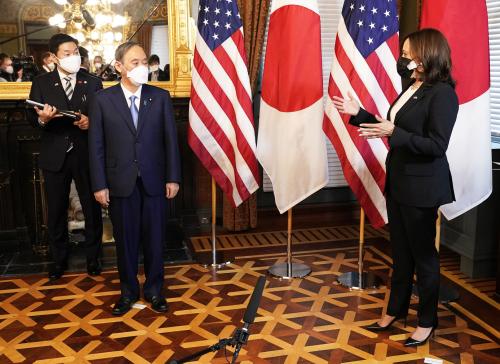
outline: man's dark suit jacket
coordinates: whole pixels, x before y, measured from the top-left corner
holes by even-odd
[[[89,112],[89,101],[95,94],[98,90],[102,89],[102,83],[100,79],[87,73],[78,72],[74,92],[71,100],[68,100],[58,73],[55,69],[54,71],[37,76],[33,81],[30,93],[29,99],[45,104],[46,103],[59,109],[66,110],[78,111],[88,116]],[[41,146],[39,164],[40,168],[45,169],[49,171],[56,172],[62,168],[68,148],[72,141],[74,145],[74,152],[78,153],[79,159],[87,165],[88,157],[88,131],[80,129],[73,124],[74,120],[65,116],[51,119],[42,129]],[[30,110],[28,114],[31,122],[35,126],[39,126],[38,120],[38,116],[34,110]]]
[[[108,188],[111,196],[120,197],[127,197],[132,193],[139,173],[146,193],[152,196],[159,195],[165,195],[165,184],[169,182],[180,182],[181,172],[176,130],[171,99],[168,92],[159,88],[147,85],[142,85],[138,124],[137,131],[134,126],[130,110],[120,84],[98,92],[91,105],[89,141],[91,174],[93,192]]]
[[[439,82],[433,85],[423,84],[397,113],[394,120],[395,127],[392,135],[389,139],[389,150],[386,161],[386,183],[385,190],[393,199],[402,204],[418,207],[434,207],[449,203],[455,200],[451,174],[446,156],[446,152],[459,107],[457,95],[451,85],[443,82]],[[376,123],[377,121],[373,115],[360,108],[358,115],[351,117],[350,123],[357,126],[363,123]]]

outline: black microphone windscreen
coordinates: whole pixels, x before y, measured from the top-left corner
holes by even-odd
[[[92,16],[88,10],[86,9],[82,9],[82,15],[88,25],[88,26],[92,27],[95,26],[95,22]]]
[[[244,316],[243,321],[250,324],[253,323],[258,309],[263,292],[266,280],[265,276],[260,276],[255,287],[251,297]]]

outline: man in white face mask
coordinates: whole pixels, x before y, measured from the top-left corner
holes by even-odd
[[[12,63],[12,59],[6,54],[1,52],[0,57],[0,82],[11,82],[15,81],[14,73],[14,69]]]
[[[168,81],[167,75],[165,73],[160,67],[160,60],[158,56],[154,54],[149,57],[148,63],[149,65],[149,73],[148,80],[151,81]]]
[[[33,81],[29,98],[46,105],[42,108],[36,108],[30,115],[31,122],[42,131],[39,164],[43,171],[48,199],[48,228],[54,265],[49,274],[50,280],[58,280],[67,268],[69,250],[68,237],[67,214],[71,181],[75,181],[85,218],[85,245],[88,275],[99,275],[101,270],[99,260],[102,238],[102,222],[100,205],[94,199],[91,191],[88,158],[88,153],[89,101],[102,86],[101,80],[87,73],[80,71],[80,56],[78,50],[78,41],[66,34],[56,34],[48,41],[51,57],[57,65],[53,71],[38,76]],[[78,113],[81,118],[77,121],[66,116],[59,115],[58,110],[69,110]]]
[[[43,66],[42,64],[41,74],[51,72],[55,69],[56,66],[53,60],[52,54],[49,52],[45,52],[42,58]]]
[[[163,245],[165,241],[166,204],[168,199],[174,198],[178,192],[181,172],[176,130],[170,96],[167,91],[146,84],[148,80],[148,60],[143,48],[134,42],[127,42],[118,47],[115,54],[115,68],[121,75],[121,83],[100,92],[91,105],[89,145],[92,185],[95,198],[103,206],[109,207],[116,247],[121,290],[121,296],[111,312],[115,315],[124,315],[140,297],[140,288],[138,278],[138,250],[142,241],[146,279],[143,288],[144,297],[154,311],[163,312],[168,309],[163,293],[164,272],[163,267]]]

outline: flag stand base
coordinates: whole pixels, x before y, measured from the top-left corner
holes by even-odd
[[[298,263],[291,263],[290,265],[287,263],[280,263],[272,266],[268,269],[268,273],[274,276],[285,279],[302,278],[310,274],[311,268],[304,264]]]
[[[276,277],[284,279],[303,278],[311,273],[311,268],[305,264],[292,262],[292,207],[288,211],[288,218],[287,241],[287,261],[284,263],[279,263],[275,264],[268,269],[268,273]]]
[[[203,257],[199,259],[198,258],[198,263],[202,265],[205,268],[213,268],[217,269],[222,268],[230,264],[232,262],[227,258],[225,258],[223,253],[219,251],[215,251],[215,258],[213,252],[211,252],[210,256]]]
[[[360,290],[369,288],[376,289],[382,284],[382,279],[373,273],[371,272],[364,271],[364,244],[365,236],[364,238],[365,226],[365,213],[362,207],[360,210],[360,234],[359,239],[358,262],[358,271],[354,272],[347,272],[340,275],[337,280],[341,285],[351,289]]]
[[[377,289],[381,285],[382,281],[378,276],[370,272],[362,272],[361,281],[359,272],[346,272],[339,276],[338,280],[341,285],[347,287],[351,289],[361,290],[369,288]]]

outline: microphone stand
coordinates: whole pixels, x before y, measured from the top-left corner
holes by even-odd
[[[230,344],[233,342],[233,338],[225,338],[227,339],[222,339],[217,343],[207,348],[194,353],[181,359],[177,360],[172,360],[168,363],[171,364],[177,364],[189,362],[194,360],[205,354],[218,351],[223,348],[229,345],[233,346],[235,346]]]
[[[232,359],[231,364],[235,363],[242,346],[248,342],[249,336],[249,326],[254,322],[256,314],[263,292],[266,280],[264,276],[260,276],[255,287],[246,310],[243,320],[244,324],[242,328],[237,328],[233,333],[231,338],[222,339],[214,345],[178,360],[172,360],[167,363],[172,364],[176,364],[188,362],[210,352],[215,352],[227,346],[236,347]]]
[[[198,351],[190,355],[180,359],[176,360],[171,360],[168,364],[179,364],[189,362],[194,360],[208,353],[212,352],[216,352],[228,346],[235,347],[235,350],[232,359],[231,364],[235,363],[242,346],[248,342],[249,335],[248,328],[249,324],[245,323],[244,327],[236,329],[233,334],[231,338],[220,339],[219,342],[207,348]]]
[[[2,45],[11,41],[15,40],[19,38],[25,37],[32,34],[42,31],[59,26],[56,24],[54,25],[49,25],[35,30],[18,35],[7,39],[2,41],[0,41],[0,45]],[[67,19],[66,19],[60,23],[67,23],[71,21],[73,19],[71,18]]]
[[[243,328],[241,329],[236,329],[233,335],[233,339],[236,345],[235,346],[235,350],[232,359],[231,364],[235,363],[241,349],[242,345],[246,344],[248,341],[249,336],[249,332],[248,330],[249,324],[245,323]]]

